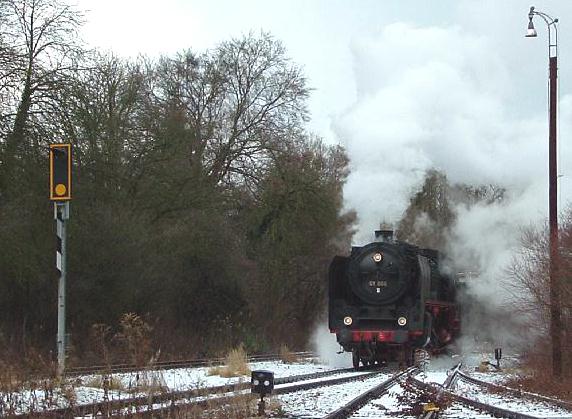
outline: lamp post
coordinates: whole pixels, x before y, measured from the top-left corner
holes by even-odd
[[[548,27],[549,67],[549,252],[550,262],[549,266],[550,306],[550,331],[552,346],[552,357],[553,375],[559,378],[562,374],[562,359],[561,336],[562,327],[561,316],[561,302],[560,281],[558,275],[558,236],[557,191],[557,63],[558,48],[557,43],[557,27],[558,19],[554,19],[545,13],[538,11],[532,5],[528,14],[529,22],[526,37],[536,37],[537,33],[534,27],[533,20],[534,16],[538,16],[545,21]]]

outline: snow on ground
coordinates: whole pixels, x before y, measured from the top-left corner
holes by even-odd
[[[113,374],[114,390],[110,390],[107,395],[109,400],[139,396],[148,394],[143,390],[137,390],[137,383],[145,382],[160,386],[169,391],[191,390],[250,381],[250,376],[225,378],[217,375],[209,375],[209,368],[203,367],[148,372]],[[284,413],[297,417],[316,417],[323,416],[340,407],[361,393],[387,379],[393,372],[389,372],[373,377],[352,382],[271,397],[278,401]],[[38,412],[46,408],[67,407],[72,399],[75,405],[104,401],[104,390],[95,386],[102,376],[84,376],[69,379],[66,392],[60,388],[54,389],[52,395],[42,390],[28,391],[17,394],[18,402],[13,404],[19,413],[25,413],[31,410]],[[511,410],[528,413],[540,417],[572,418],[572,413],[550,405],[524,399],[518,399],[507,394],[492,394],[477,386],[459,382],[458,390],[462,395]],[[285,364],[280,361],[271,361],[251,363],[250,370],[269,370],[274,372],[276,378],[308,374],[336,369],[335,364],[330,365],[314,360],[307,360],[299,363]],[[401,385],[395,385],[389,393],[365,406],[353,417],[391,417],[410,418],[400,405],[399,397],[404,391]],[[459,362],[459,358],[442,357],[433,359],[425,371],[416,377],[426,382],[440,384],[444,382],[451,367]],[[490,417],[458,404],[454,404],[442,413],[444,418],[487,418]],[[464,369],[477,379],[498,383],[503,382],[508,375],[501,372],[477,373],[475,369],[476,359],[483,357],[475,357],[475,361]]]
[[[154,381],[171,391],[191,390],[194,389],[212,387],[250,381],[250,375],[244,376],[226,378],[218,375],[209,375],[209,367],[201,367],[199,368],[187,368],[168,370],[153,371],[148,373]],[[332,370],[336,368],[324,364],[311,362],[312,361],[290,364],[285,364],[280,361],[267,361],[263,362],[256,362],[248,364],[251,370],[269,370],[274,372],[275,378],[306,374]],[[129,389],[137,386],[137,375],[140,381],[145,373],[123,373],[113,375],[114,379],[120,381],[123,387]],[[86,377],[81,381],[88,382],[93,377]]]
[[[399,397],[403,395],[405,389],[399,384],[397,384],[391,388],[390,391],[378,399],[374,400],[367,404],[357,412],[350,417],[353,418],[377,418],[384,417],[413,418],[414,416],[403,414],[398,414],[411,406],[405,406],[400,402]]]
[[[541,418],[568,418],[572,419],[572,412],[553,405],[537,401],[529,400],[525,398],[518,398],[506,393],[501,394],[491,393],[479,386],[473,384],[460,381],[457,385],[456,393],[471,399],[475,400],[501,408],[521,413],[526,413]]]
[[[427,383],[442,384],[446,379],[448,375],[448,370],[434,370],[430,369],[416,376],[416,378],[422,381]]]
[[[166,391],[181,391],[212,387],[250,381],[250,375],[226,378],[215,375],[209,375],[209,367],[185,368],[180,369],[112,374],[113,390],[108,391],[107,396],[108,400],[114,400],[147,395],[145,387],[141,388],[141,383],[162,388]],[[39,412],[48,409],[69,407],[72,401],[74,406],[104,401],[105,393],[101,386],[101,375],[88,375],[67,379],[65,392],[62,388],[56,388],[49,392],[40,389],[33,391],[25,391],[8,395],[4,394],[0,395],[5,400],[12,400],[4,404],[8,409],[16,409],[16,413]],[[288,364],[277,361],[256,362],[248,364],[251,370],[269,370],[274,372],[276,378],[307,374],[332,370],[336,367],[311,360],[306,360],[300,363]]]
[[[374,377],[342,384],[277,396],[279,402],[283,411],[289,415],[299,418],[309,418],[322,417],[339,408],[360,394],[372,388],[386,380],[398,370]],[[369,403],[352,417],[359,418],[366,417],[382,417],[386,415],[393,417],[412,417],[398,414],[404,410],[404,406],[400,405],[399,396],[403,394],[404,389],[400,384],[396,384],[389,392],[378,399]],[[444,382],[447,376],[447,369],[443,370],[427,371],[418,375],[423,381],[440,384]]]
[[[454,403],[446,409],[441,413],[440,418],[445,419],[488,419],[493,418],[493,416],[476,410],[458,403]]]
[[[506,382],[513,378],[517,377],[517,375],[512,373],[500,372],[490,371],[492,372],[481,372],[468,370],[464,370],[467,374],[476,379],[482,381],[487,382],[492,384],[501,385]]]
[[[284,413],[299,418],[310,418],[321,417],[337,409],[361,393],[375,386],[389,377],[390,373],[386,375],[355,382],[283,395],[277,397]],[[473,386],[473,393],[463,391],[464,396],[510,410],[533,415],[542,418],[572,418],[572,413],[557,407],[531,400],[513,398],[509,395],[499,395],[489,394],[486,390]],[[405,391],[401,384],[397,384],[386,394],[380,398],[369,403],[353,415],[352,418],[413,418],[406,409],[411,406],[402,405],[403,401],[408,399],[401,397]],[[454,358],[443,357],[432,360],[428,369],[416,377],[427,383],[441,384],[445,381],[452,366],[456,365],[461,360]],[[458,403],[454,403],[442,412],[442,418],[452,419],[491,418],[491,416]],[[476,367],[482,360],[483,356],[475,356],[475,360],[469,361],[464,369],[477,378],[495,383],[504,382],[510,374],[499,372],[478,373],[474,371]],[[467,387],[464,383],[458,386]]]
[[[417,419],[417,415],[407,414],[408,409],[413,407],[404,403],[398,398],[404,394],[404,389],[400,384],[392,388],[390,392],[384,395],[380,398],[369,403],[350,417],[353,419],[364,418],[387,418],[410,419]],[[453,404],[443,412],[440,417],[444,419],[490,419],[492,416],[477,411],[459,404]]]
[[[389,378],[391,374],[381,374],[371,378],[363,379],[351,382],[303,391],[296,392],[277,396],[274,396],[279,402],[283,412],[298,418],[322,417],[344,405],[361,393],[381,383]]]
[[[168,387],[172,390],[176,390],[193,388],[197,388],[197,384],[201,387],[210,387],[219,385],[232,384],[239,382],[250,381],[250,376],[234,377],[228,378],[208,375],[208,368],[199,368],[195,369],[175,370],[164,375]],[[257,362],[249,364],[251,370],[269,370],[273,372],[275,379],[284,377],[328,371],[336,368],[330,366],[311,362],[288,364],[283,363],[280,361],[267,361],[265,362]]]

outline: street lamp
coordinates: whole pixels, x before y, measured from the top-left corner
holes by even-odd
[[[554,19],[545,13],[536,10],[532,5],[528,14],[529,22],[526,37],[536,37],[537,33],[533,23],[534,16],[539,16],[548,25],[549,69],[549,239],[550,263],[549,268],[550,284],[550,332],[552,344],[552,353],[553,375],[559,378],[562,374],[562,359],[561,336],[562,325],[561,320],[561,302],[560,283],[558,275],[558,235],[557,200],[557,82],[557,27],[558,19]]]

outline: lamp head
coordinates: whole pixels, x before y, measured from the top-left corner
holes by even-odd
[[[535,27],[534,29],[533,19],[535,7],[531,5],[528,16],[529,18],[529,22],[527,32],[525,36],[528,37],[537,37],[537,33]]]
[[[527,37],[537,37],[537,32],[532,21],[532,17],[530,17],[530,18],[526,35],[524,36]]]

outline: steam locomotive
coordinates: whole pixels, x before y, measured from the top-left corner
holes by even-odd
[[[408,365],[414,364],[415,351],[423,349],[430,353],[442,351],[460,332],[459,311],[457,301],[457,288],[454,278],[445,272],[443,258],[436,250],[424,249],[393,239],[393,232],[389,230],[377,230],[375,242],[359,247],[352,247],[350,257],[335,256],[329,268],[329,302],[328,307],[330,332],[336,334],[337,340],[345,352],[352,352],[353,365],[356,370],[361,365],[396,361]]]

